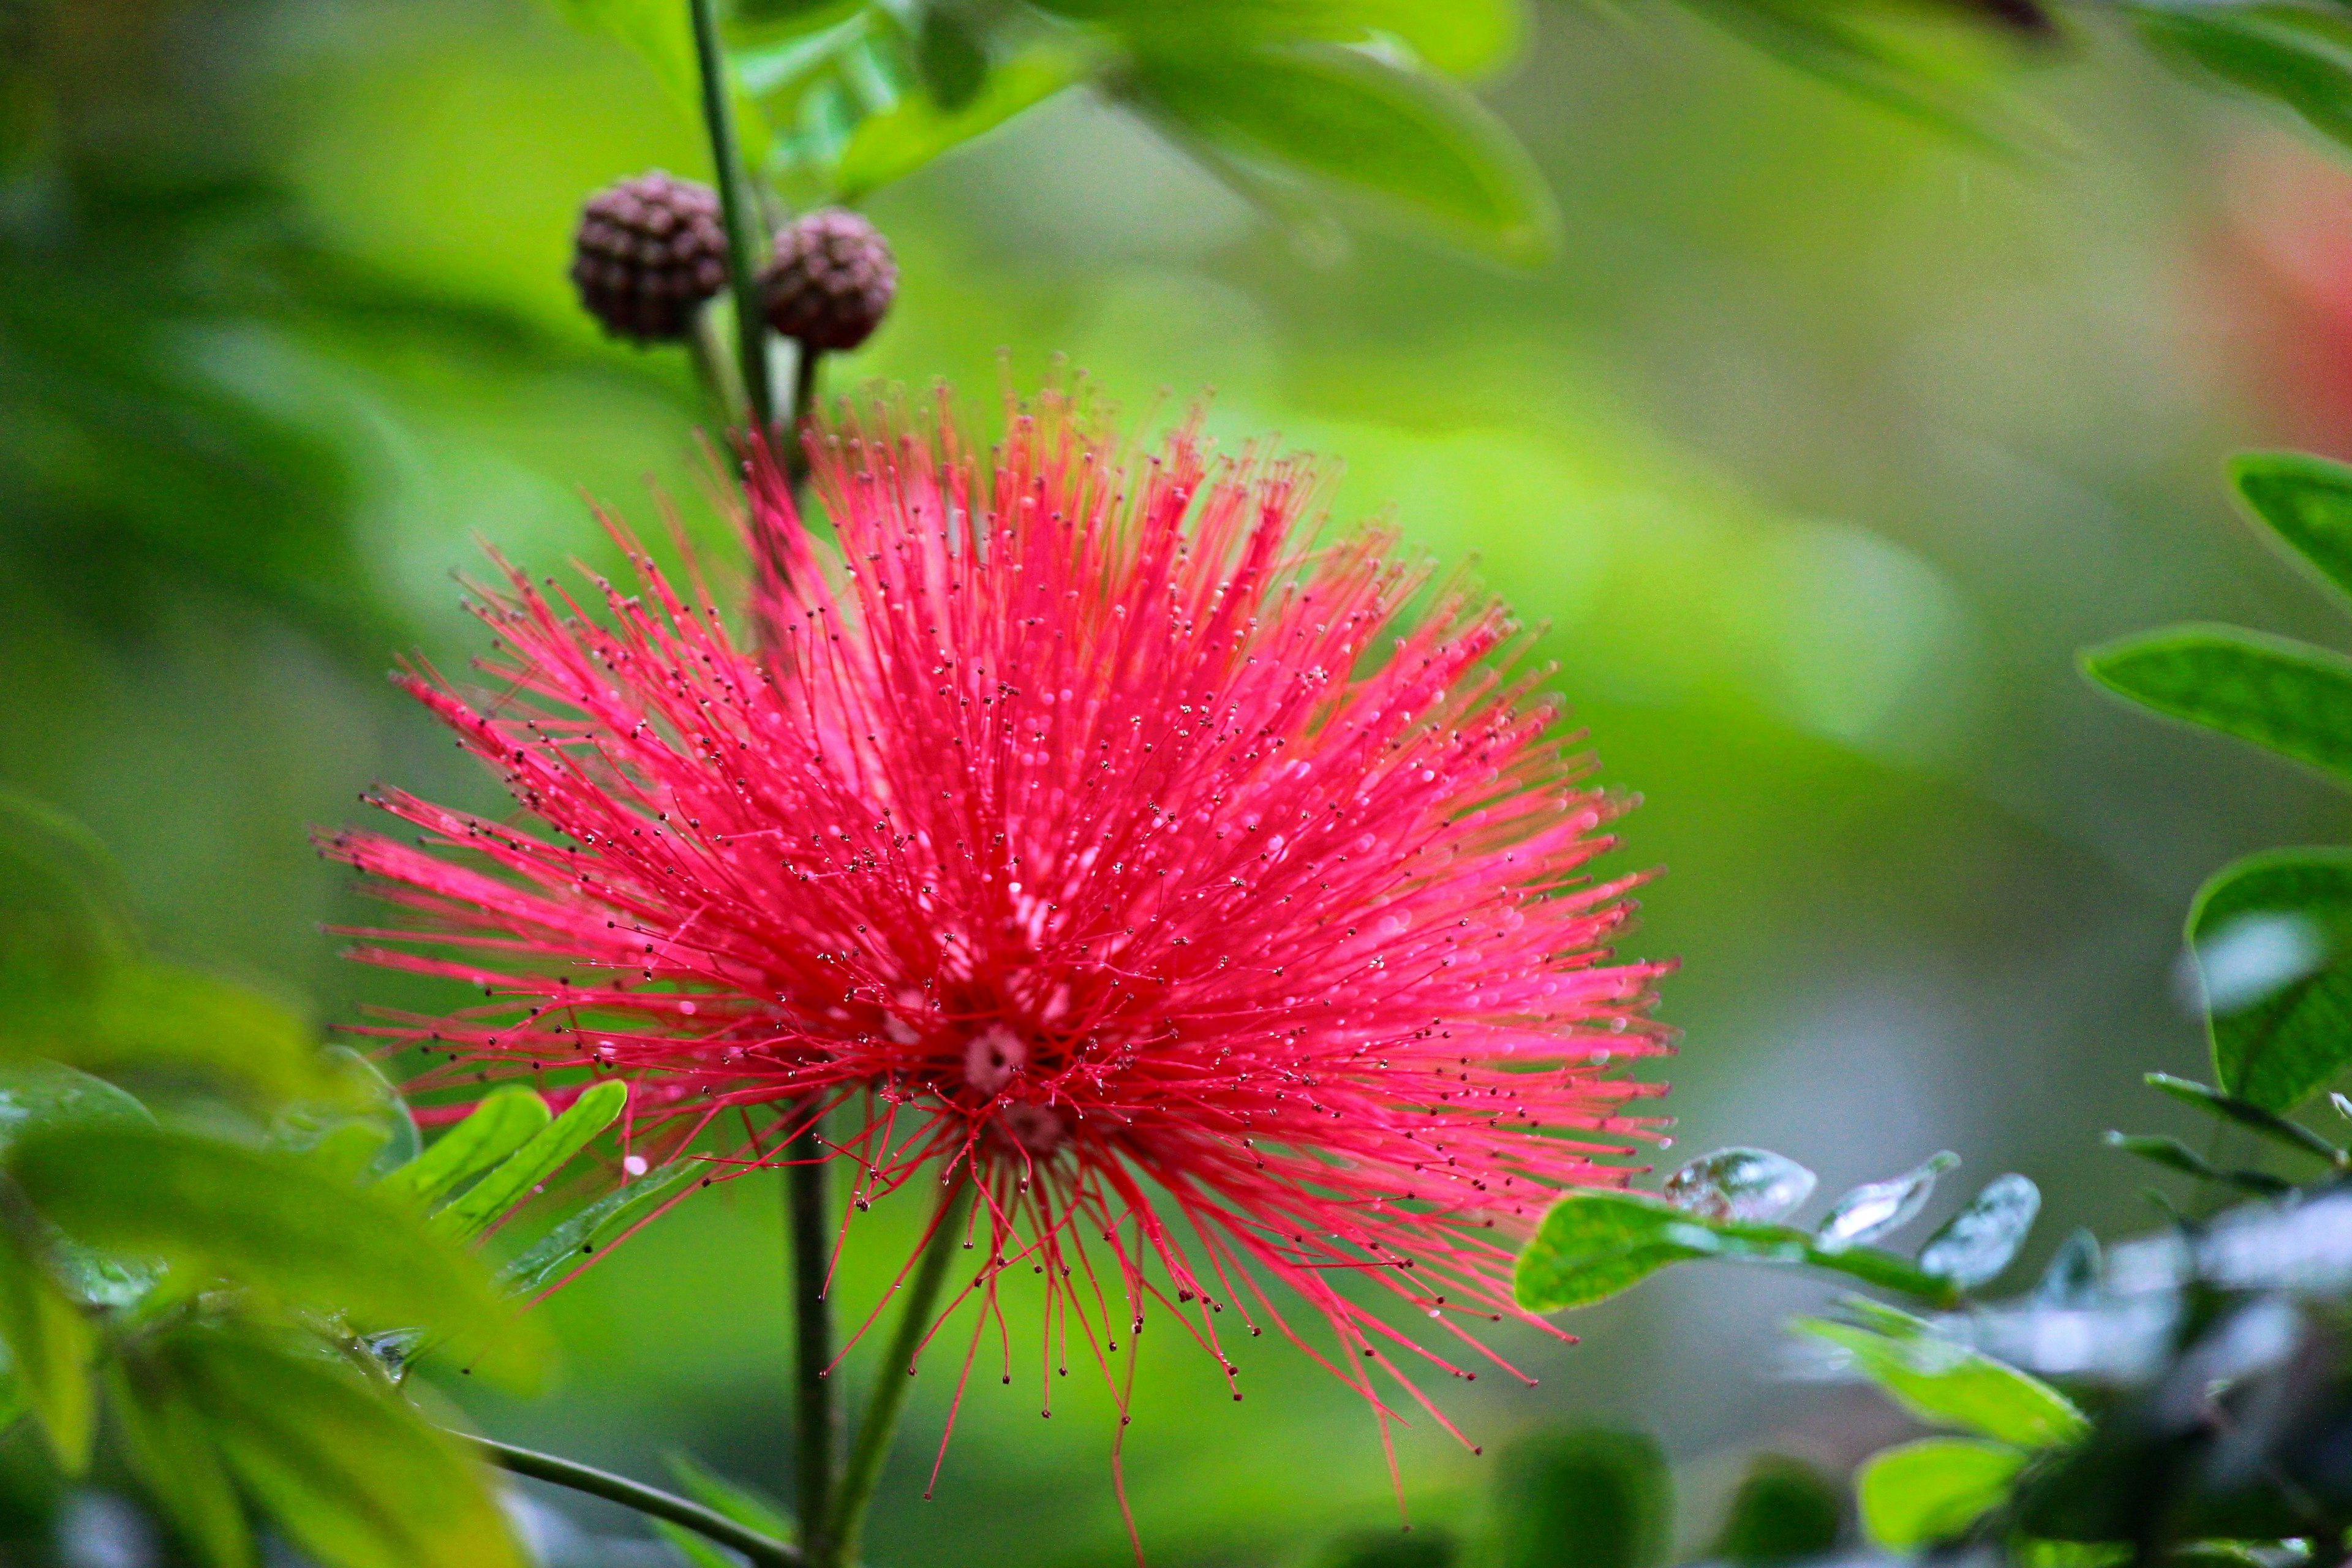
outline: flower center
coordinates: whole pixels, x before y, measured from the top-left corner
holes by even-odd
[[[1026,1068],[1029,1058],[1028,1042],[1003,1025],[992,1025],[969,1038],[965,1048],[964,1074],[967,1084],[983,1098],[994,1098],[1009,1081]]]

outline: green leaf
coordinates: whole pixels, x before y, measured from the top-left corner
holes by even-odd
[[[293,1542],[329,1568],[520,1568],[521,1559],[481,1469],[389,1392],[369,1384],[341,1363],[253,1337],[198,1327],[173,1334],[157,1350],[207,1422],[236,1478]]]
[[[0,1058],[40,1057],[105,1073],[158,1068],[188,1071],[247,1089],[271,1102],[299,1098],[330,1099],[351,1086],[322,1061],[310,1024],[290,1007],[257,991],[176,964],[142,961],[110,965],[64,986],[14,972],[0,973]]]
[[[1932,1195],[1938,1176],[1959,1164],[1958,1155],[1943,1150],[1908,1172],[1888,1180],[1859,1185],[1839,1197],[1815,1230],[1823,1248],[1840,1248],[1873,1240],[1903,1226],[1917,1215]]]
[[[2308,765],[2341,782],[2352,782],[2352,660],[2317,647],[2225,626],[2192,625],[2131,637],[2088,650],[2081,658],[2089,678],[2134,701],[2170,717],[2231,735]]]
[[[1867,1460],[1856,1476],[1856,1489],[1864,1527],[1874,1542],[1895,1551],[1927,1546],[1959,1536],[1981,1515],[2000,1505],[2026,1456],[2011,1447],[1957,1438],[1927,1438],[1883,1451]]]
[[[1205,60],[1261,45],[1309,42],[1402,45],[1423,64],[1455,76],[1484,76],[1508,63],[1518,53],[1528,25],[1522,0],[1188,0],[1180,7],[1160,0],[1034,0],[1039,8],[1076,20],[1106,24],[1138,51],[1151,55],[1190,54]]]
[[[1725,1526],[1710,1554],[1712,1559],[1751,1568],[1769,1568],[1829,1554],[1837,1543],[1843,1514],[1843,1489],[1832,1478],[1806,1461],[1772,1454],[1759,1454],[1752,1461],[1734,1498]]]
[[[1374,1528],[1349,1531],[1322,1544],[1309,1561],[1309,1568],[1452,1568],[1464,1558],[1461,1542],[1443,1527],[1416,1526],[1412,1531]]]
[[[699,77],[688,5],[675,0],[548,0],[554,11],[579,31],[615,41],[637,55],[675,101],[689,116],[698,122],[700,112]]]
[[[137,953],[140,943],[129,898],[119,873],[100,843],[78,823],[28,797],[0,787],[0,971],[51,978],[94,973]]]
[[[933,6],[923,13],[915,51],[915,67],[928,94],[942,110],[953,113],[968,106],[978,95],[990,69],[985,47],[970,25],[950,11]]]
[[[2292,5],[2221,5],[2191,0],[2143,0],[2130,8],[2142,35],[2161,56],[2250,93],[2269,98],[2299,114],[2315,130],[2338,142],[2352,142],[2352,33],[2339,17]]]
[[[433,1216],[433,1226],[441,1234],[467,1240],[478,1235],[530,1195],[537,1186],[557,1172],[618,1117],[628,1100],[627,1085],[619,1079],[607,1079],[585,1090],[564,1113],[532,1136],[516,1153],[484,1175],[478,1183]]]
[[[2107,1146],[2199,1180],[2212,1182],[2261,1196],[2278,1196],[2293,1190],[2291,1183],[2259,1171],[2215,1167],[2177,1138],[2167,1135],[2135,1135],[2111,1130],[2104,1139]]]
[[[20,1137],[63,1128],[152,1128],[155,1119],[142,1103],[118,1087],[74,1068],[50,1061],[0,1059],[0,1154],[4,1154]]]
[[[1077,54],[1046,44],[1031,49],[991,70],[974,96],[952,111],[945,110],[926,94],[902,98],[892,109],[862,121],[842,153],[832,180],[837,199],[852,201],[912,173],[944,153],[979,137],[1083,79],[1087,68]]]
[[[9,1163],[19,1184],[41,1213],[82,1242],[127,1255],[158,1257],[196,1279],[226,1278],[294,1304],[345,1312],[363,1330],[426,1324],[482,1347],[485,1369],[519,1378],[534,1364],[543,1329],[531,1319],[517,1317],[476,1262],[425,1231],[406,1205],[336,1179],[300,1157],[172,1131],[120,1126],[66,1130],[28,1135],[11,1151]]]
[[[2230,466],[2233,482],[2249,510],[2273,531],[2319,579],[2345,595],[2352,595],[2352,467],[2305,453],[2258,452],[2238,456]]]
[[[670,1471],[690,1498],[728,1519],[777,1541],[791,1542],[798,1540],[797,1523],[780,1503],[758,1490],[726,1480],[684,1452],[673,1452],[666,1458]]]
[[[1673,1542],[1674,1497],[1671,1473],[1660,1447],[1645,1434],[1594,1428],[1538,1433],[1516,1442],[1502,1457],[1496,1481],[1496,1503],[1487,1557],[1496,1568],[1650,1568],[1667,1560]]]
[[[69,1475],[80,1476],[89,1461],[94,1420],[89,1366],[96,1351],[96,1333],[81,1309],[68,1298],[39,1259],[29,1215],[16,1215],[0,1222],[0,1342],[5,1343],[18,1386],[60,1467]]]
[[[2273,850],[2247,857],[2217,872],[2200,889],[2187,917],[2186,941],[2198,963],[2208,1006],[2208,1023],[2216,1078],[2225,1092],[2265,1112],[2289,1112],[2330,1081],[2352,1057],[2352,850],[2324,847]]]
[[[1590,1192],[1563,1194],[1517,1261],[1515,1299],[1529,1310],[1548,1311],[1591,1304],[1621,1292],[1668,1264],[1701,1258],[1776,1265],[1807,1264],[1848,1275],[1867,1283],[1942,1303],[1954,1297],[1952,1284],[1889,1252],[1865,1246],[1825,1247],[1811,1234],[1789,1226],[1710,1220],[1670,1206],[1648,1194],[1630,1192]]]
[[[2045,1383],[1978,1351],[1936,1335],[1927,1322],[1878,1303],[1853,1298],[1844,1305],[1865,1321],[1851,1323],[1822,1319],[1797,1319],[1791,1330],[1846,1351],[1856,1369],[1916,1417],[2030,1450],[2075,1441],[2089,1429],[2086,1419],[2069,1399]]]
[[[1917,1262],[1926,1272],[1950,1279],[1962,1289],[1974,1289],[1993,1280],[2007,1268],[2025,1240],[2039,1212],[2042,1197],[2034,1183],[2021,1174],[2008,1173],[1995,1179],[1935,1233],[1920,1252]]]
[[[282,1109],[274,1119],[268,1146],[310,1154],[326,1168],[352,1180],[373,1180],[417,1158],[421,1146],[419,1131],[404,1098],[372,1061],[348,1046],[330,1046],[320,1053],[322,1068],[340,1080],[340,1090],[331,1100],[300,1101]]]
[[[2243,1126],[2285,1146],[2336,1164],[2345,1161],[2345,1152],[2304,1126],[2290,1121],[2251,1102],[2226,1095],[2210,1087],[2162,1073],[2145,1074],[2145,1083],[2177,1100]]]
[[[552,1121],[552,1112],[541,1096],[526,1086],[510,1085],[489,1093],[467,1115],[412,1162],[388,1173],[383,1180],[387,1190],[404,1193],[430,1206],[515,1152]]]
[[[672,1547],[690,1568],[741,1568],[742,1558],[722,1550],[697,1533],[666,1520],[654,1519],[648,1521],[656,1533]]]
[[[248,1568],[257,1560],[254,1542],[230,1476],[196,1406],[190,1402],[172,1367],[165,1362],[133,1347],[121,1352],[107,1371],[109,1402],[126,1459],[180,1539],[207,1568]]]
[[[1768,1150],[1737,1147],[1716,1151],[1687,1163],[1670,1174],[1662,1186],[1662,1195],[1674,1206],[1709,1219],[1757,1222],[1773,1222],[1802,1204],[1817,1184],[1816,1173],[1792,1160]]]
[[[557,1226],[500,1271],[499,1284],[511,1292],[529,1299],[553,1286],[599,1249],[608,1247],[705,1174],[701,1162],[678,1160],[649,1172]]]
[[[1438,76],[1399,69],[1360,52],[1325,46],[1258,48],[1214,58],[1150,56],[1138,62],[1133,84],[1141,100],[1213,148],[1246,159],[1268,161],[1365,191],[1471,245],[1519,266],[1536,266],[1555,253],[1559,216],[1540,174],[1507,129],[1464,89]]]

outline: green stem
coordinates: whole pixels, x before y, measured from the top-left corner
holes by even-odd
[[[804,342],[798,346],[791,409],[792,432],[780,457],[797,508],[805,521],[810,462],[802,439],[802,430],[814,413],[824,352]]]
[[[821,1114],[786,1145],[786,1178],[796,1345],[797,1500],[803,1536],[814,1554],[823,1558],[828,1535],[840,1425],[835,1384],[827,1374],[835,1356],[831,1303],[824,1292],[833,1231]]]
[[[772,428],[773,393],[768,364],[767,333],[759,274],[765,239],[737,145],[727,74],[717,23],[715,0],[689,0],[698,52],[703,112],[728,239],[729,271],[735,309],[738,358],[751,421],[761,433]]]
[[[722,425],[732,427],[744,417],[744,393],[738,372],[719,335],[715,311],[706,307],[694,313],[688,342],[691,357],[699,379]]]
[[[915,1369],[914,1359],[931,1324],[950,1258],[957,1248],[970,1182],[960,1175],[940,1198],[932,1230],[901,1305],[897,1327],[882,1363],[848,1462],[835,1495],[830,1536],[817,1568],[845,1568],[856,1561],[864,1521],[889,1452]]]
[[[454,1433],[482,1458],[511,1472],[596,1496],[683,1527],[743,1553],[758,1568],[804,1568],[805,1559],[797,1548],[753,1530],[691,1500],[586,1465],[468,1434]]]

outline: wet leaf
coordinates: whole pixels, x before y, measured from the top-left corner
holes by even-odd
[[[2031,1298],[2036,1305],[2064,1310],[2079,1309],[2094,1304],[2102,1294],[2103,1255],[2097,1237],[2086,1228],[2078,1228],[2055,1250]]]
[[[433,1216],[433,1226],[442,1234],[467,1240],[479,1234],[531,1194],[535,1188],[562,1168],[618,1117],[628,1100],[627,1086],[619,1079],[608,1079],[587,1089],[563,1114],[531,1136],[514,1154],[488,1173],[476,1184]]]
[[[1814,1173],[1785,1156],[1762,1149],[1737,1147],[1714,1152],[1687,1163],[1670,1175],[1663,1184],[1663,1196],[1675,1206],[1706,1218],[1751,1222],[1776,1221],[1803,1203],[1818,1183]]]
[[[1850,1297],[1844,1308],[1864,1320],[1858,1323],[1801,1318],[1790,1325],[1792,1331],[1847,1352],[1854,1367],[1917,1418],[2027,1449],[2038,1449],[2076,1440],[2089,1429],[2085,1417],[2063,1394],[2042,1381],[1970,1348],[1937,1335],[1927,1322],[1878,1303]]]
[[[678,1161],[650,1171],[560,1225],[508,1265],[499,1274],[499,1284],[515,1294],[530,1298],[553,1286],[703,1177],[706,1167],[698,1161]]]
[[[1904,1175],[1855,1187],[1839,1198],[1815,1231],[1823,1247],[1833,1248],[1871,1241],[1914,1219],[1932,1195],[1937,1176],[1959,1164],[1958,1157],[1948,1151],[1937,1153]]]
[[[2009,1266],[2029,1234],[2042,1205],[2037,1185],[2021,1174],[2009,1173],[1996,1178],[1936,1232],[1918,1255],[1919,1265],[1926,1272],[1951,1279],[1963,1289],[1973,1289],[1990,1282]]]
[[[1957,1537],[1983,1514],[2000,1504],[2027,1456],[2011,1447],[1956,1438],[1927,1438],[1885,1450],[1865,1462],[1856,1477],[1856,1492],[1865,1529],[1875,1543],[1896,1551],[1926,1546]]]
[[[2277,1196],[2293,1190],[2290,1183],[2259,1171],[2216,1168],[2179,1139],[2165,1135],[2135,1135],[2110,1130],[2105,1140],[2108,1146],[2184,1174],[2263,1196]]]

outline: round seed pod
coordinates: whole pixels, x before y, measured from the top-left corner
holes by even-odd
[[[695,311],[724,287],[728,276],[726,238],[717,195],[709,187],[656,170],[603,189],[586,201],[576,234],[572,276],[584,308],[613,334],[644,342],[681,339],[688,333]]]
[[[767,319],[774,330],[811,349],[831,351],[853,349],[866,340],[880,323],[894,296],[898,273],[887,243],[871,223],[857,214],[838,208],[819,210],[800,217],[776,236],[774,252],[761,277]]]

